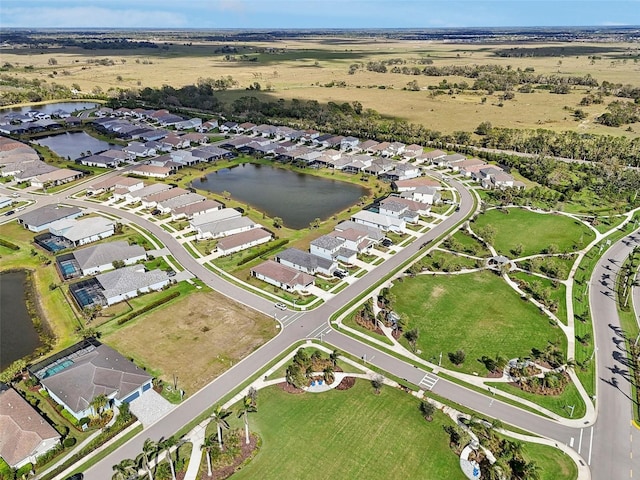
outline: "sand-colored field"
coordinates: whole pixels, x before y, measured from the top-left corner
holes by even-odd
[[[174,303],[135,320],[111,334],[106,335],[103,340],[118,350],[125,352],[140,364],[148,367],[165,381],[172,382],[174,375],[178,377],[181,388],[191,395],[274,336],[277,332],[275,322],[270,318],[215,292],[202,293],[194,293]]]
[[[600,83],[604,81],[638,86],[640,77],[639,48],[637,44],[609,43],[454,44],[440,42],[396,41],[376,39],[312,39],[233,44],[235,61],[226,61],[222,43],[170,44],[168,49],[110,50],[93,51],[70,48],[62,49],[2,51],[3,61],[17,67],[4,73],[71,86],[75,83],[84,93],[99,88],[104,92],[121,88],[160,87],[165,84],[177,87],[197,82],[199,78],[230,76],[239,83],[235,89],[219,94],[227,102],[241,95],[256,94],[245,90],[256,81],[261,84],[261,97],[342,102],[360,101],[366,108],[373,108],[383,115],[402,118],[447,133],[459,130],[472,131],[481,121],[490,121],[495,126],[522,128],[542,128],[617,135],[640,136],[640,126],[611,128],[598,125],[594,121],[616,97],[606,97],[604,104],[581,107],[577,105],[590,89],[576,85],[568,95],[557,95],[541,89],[527,95],[516,91],[515,99],[500,103],[499,92],[488,96],[483,92],[467,91],[435,96],[427,88],[446,79],[450,84],[463,81],[473,85],[473,79],[457,77],[434,77],[372,72],[360,68],[354,75],[348,75],[349,65],[402,57],[411,67],[417,59],[430,58],[435,66],[485,64],[508,66],[514,69],[531,67],[538,73],[580,76],[590,74]],[[518,54],[544,54],[549,56],[503,57],[496,52],[518,47]],[[578,106],[588,114],[586,119],[577,122],[572,115]],[[412,80],[418,81],[421,92],[401,90]],[[95,60],[111,59],[114,65],[98,65]],[[345,87],[326,87],[331,83],[345,82]],[[25,71],[24,66],[33,66],[33,70]],[[48,64],[55,57],[56,65]]]

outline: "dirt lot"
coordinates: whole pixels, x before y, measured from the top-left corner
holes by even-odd
[[[127,356],[133,357],[140,365],[146,366],[149,371],[167,381],[172,381],[173,375],[177,375],[179,386],[191,395],[227,369],[271,338],[276,334],[275,324],[271,318],[256,312],[215,292],[197,293],[190,295],[178,302],[143,317],[102,339]]]

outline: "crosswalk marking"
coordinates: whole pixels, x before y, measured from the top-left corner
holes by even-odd
[[[426,390],[430,390],[434,387],[438,380],[438,377],[435,376],[431,374],[427,373],[422,379],[419,383],[418,386],[422,387]]]

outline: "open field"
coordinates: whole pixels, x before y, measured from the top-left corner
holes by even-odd
[[[482,236],[482,231],[490,224],[495,231],[494,239],[489,239],[498,252],[509,257],[514,257],[512,251],[518,244],[522,245],[522,252],[517,255],[519,257],[542,253],[551,245],[557,246],[557,253],[574,251],[582,248],[595,238],[593,232],[580,222],[559,214],[540,214],[517,208],[509,208],[506,212],[496,209],[492,209],[479,216],[471,226],[478,235]]]
[[[250,427],[260,435],[263,443],[258,455],[232,478],[239,479],[260,477],[265,479],[286,478],[310,479],[325,478],[354,478],[383,479],[392,478],[465,479],[459,467],[458,459],[449,447],[449,439],[442,427],[454,424],[445,416],[437,411],[432,422],[424,421],[418,409],[418,401],[402,391],[385,386],[379,395],[374,394],[368,382],[360,379],[349,391],[332,391],[322,394],[291,395],[275,387],[259,390],[257,403],[258,411],[249,416]],[[555,449],[525,444],[525,456],[536,461],[541,467],[543,480],[559,478],[575,479],[575,470],[570,459]],[[241,427],[240,420],[232,415],[232,427]],[[554,477],[559,471],[567,474]]]
[[[195,392],[276,334],[275,324],[271,318],[256,312],[215,292],[210,291],[193,293],[165,307],[135,319],[118,330],[102,337],[106,343],[123,352],[164,380],[172,382],[173,375],[178,376],[180,387],[190,394]]]
[[[112,93],[121,88],[159,87],[166,85],[177,87],[196,83],[199,78],[217,78],[231,76],[238,84],[219,95],[226,103],[249,93],[265,99],[313,99],[321,103],[358,101],[386,116],[402,118],[448,134],[456,130],[473,131],[482,121],[489,121],[495,126],[523,128],[544,128],[614,135],[639,136],[640,130],[635,124],[629,132],[625,127],[606,127],[593,122],[604,111],[608,102],[579,107],[587,114],[583,120],[574,120],[573,113],[584,96],[595,89],[574,84],[567,94],[558,95],[543,89],[535,89],[530,93],[520,93],[516,84],[513,100],[502,101],[498,92],[491,95],[478,91],[454,88],[454,83],[473,85],[473,79],[456,76],[431,76],[396,73],[379,73],[362,68],[349,75],[349,65],[400,59],[402,65],[424,67],[424,62],[431,61],[434,67],[491,64],[514,70],[530,68],[537,74],[565,76],[583,76],[589,74],[598,81],[636,85],[640,67],[637,62],[638,46],[630,43],[582,43],[578,45],[562,43],[518,43],[522,56],[501,56],[515,45],[506,43],[474,44],[394,40],[379,38],[310,38],[275,40],[271,42],[233,42],[232,54],[222,48],[229,43],[195,41],[190,43],[176,42],[157,49],[112,50],[90,51],[74,47],[41,49],[3,50],[3,61],[14,66],[4,72],[10,76],[58,83],[70,87],[75,84],[83,93],[98,92]],[[427,88],[436,86],[444,80],[453,87],[436,96]],[[408,83],[415,80],[420,91],[405,90]],[[262,91],[245,91],[254,82],[260,83]],[[53,58],[57,64],[48,63]]]
[[[417,349],[421,350],[420,356],[427,360],[437,360],[443,352],[442,367],[468,372],[487,373],[484,365],[478,361],[483,355],[494,357],[498,354],[508,358],[529,356],[532,348],[544,349],[548,342],[557,342],[562,350],[566,342],[559,328],[551,326],[547,317],[541,314],[533,304],[523,300],[499,277],[490,271],[444,277],[420,275],[414,278],[405,278],[402,283],[396,283],[391,290],[397,299],[393,307],[407,322],[406,330],[418,327]],[[466,351],[466,360],[461,366],[454,366],[446,354],[460,349]]]
[[[557,303],[557,310],[555,313],[558,318],[566,325],[568,323],[567,318],[566,293],[566,286],[559,282],[556,287],[551,280],[533,275],[523,272],[510,272],[509,276],[515,281],[521,280],[530,284],[537,282],[542,289],[548,289],[549,293],[549,298]]]

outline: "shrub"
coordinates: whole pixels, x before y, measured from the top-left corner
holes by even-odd
[[[13,243],[1,238],[0,239],[0,245],[15,251],[19,250],[21,248],[17,245],[13,244]]]
[[[63,446],[66,448],[68,448],[74,446],[76,443],[76,438],[74,437],[66,437],[63,442]]]
[[[136,317],[161,305],[168,302],[176,297],[180,296],[180,291],[175,291],[167,296],[150,303],[138,310],[131,312],[118,320],[117,323],[118,325],[122,325]]]

